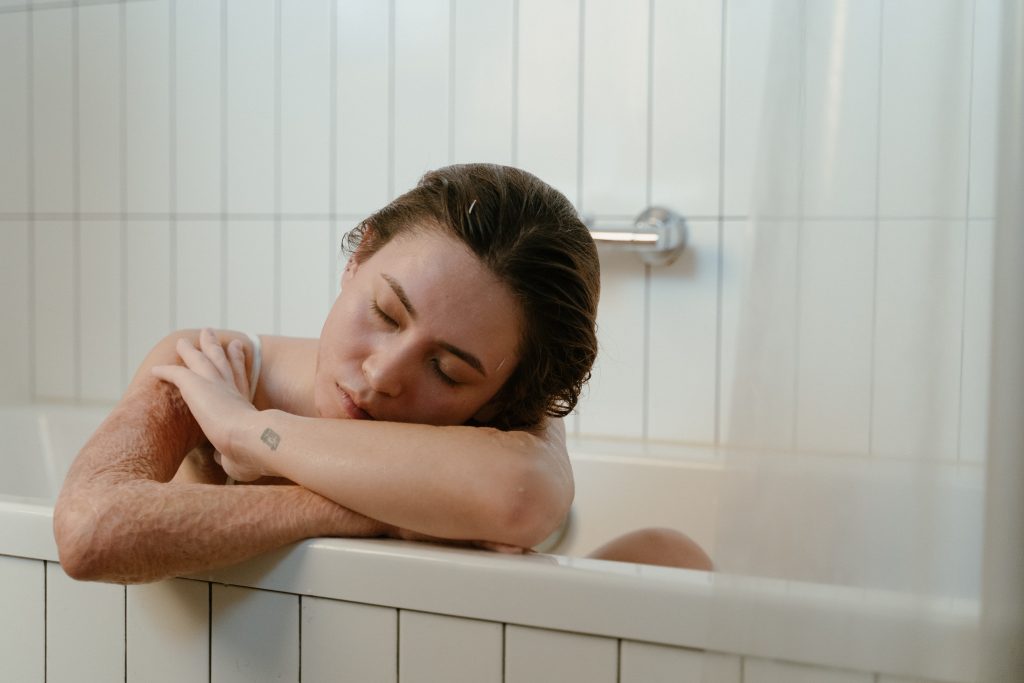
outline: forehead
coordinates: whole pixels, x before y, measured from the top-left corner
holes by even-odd
[[[480,356],[490,370],[515,352],[520,337],[522,316],[519,304],[508,288],[461,241],[437,231],[427,231],[395,237],[359,267],[360,274],[365,276],[368,285],[379,291],[391,290],[385,275],[402,287],[417,315],[417,323],[439,340],[460,346]],[[487,362],[495,356],[493,365]]]

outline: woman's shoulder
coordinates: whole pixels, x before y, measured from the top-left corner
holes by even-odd
[[[313,383],[319,339],[307,338],[250,334],[250,337],[259,336],[261,359],[254,404],[259,409],[274,408],[301,415],[313,415]],[[250,348],[250,353],[255,353],[255,348]]]

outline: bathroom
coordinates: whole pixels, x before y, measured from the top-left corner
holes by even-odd
[[[351,665],[353,680],[486,680],[923,683],[1011,681],[1012,656],[997,644],[1021,622],[992,605],[1020,603],[1020,561],[998,551],[1020,537],[1020,465],[1005,457],[1022,446],[998,430],[1020,398],[1019,307],[1013,233],[1022,216],[1006,190],[1020,174],[1020,93],[1021,7],[1013,0],[260,0],[0,0],[0,314],[0,400],[11,453],[38,449],[39,473],[4,453],[0,479],[29,481],[40,493],[0,489],[0,663],[2,680],[312,680]],[[153,342],[176,329],[208,326],[290,336],[317,336],[345,266],[337,248],[345,232],[433,167],[472,160],[521,166],[558,187],[598,229],[629,230],[646,207],[664,206],[686,218],[687,247],[668,265],[622,248],[601,248],[600,353],[588,391],[566,424],[577,478],[576,529],[551,558],[511,558],[437,547],[388,553],[377,541],[314,541],[232,570],[144,586],[76,584],[57,566],[46,509],[68,460],[119,397]],[[720,569],[712,574],[583,560],[578,557],[612,535],[639,525],[673,526],[703,543]]]

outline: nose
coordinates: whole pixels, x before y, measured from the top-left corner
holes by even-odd
[[[362,369],[368,385],[375,392],[390,397],[394,397],[402,393],[403,359],[402,349],[395,345],[385,345],[377,348],[365,358],[362,364]]]

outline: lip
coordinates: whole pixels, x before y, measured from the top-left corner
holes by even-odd
[[[347,392],[339,385],[335,383],[339,398],[339,402],[342,408],[349,418],[353,419],[370,420],[374,419],[369,413],[358,406]]]

